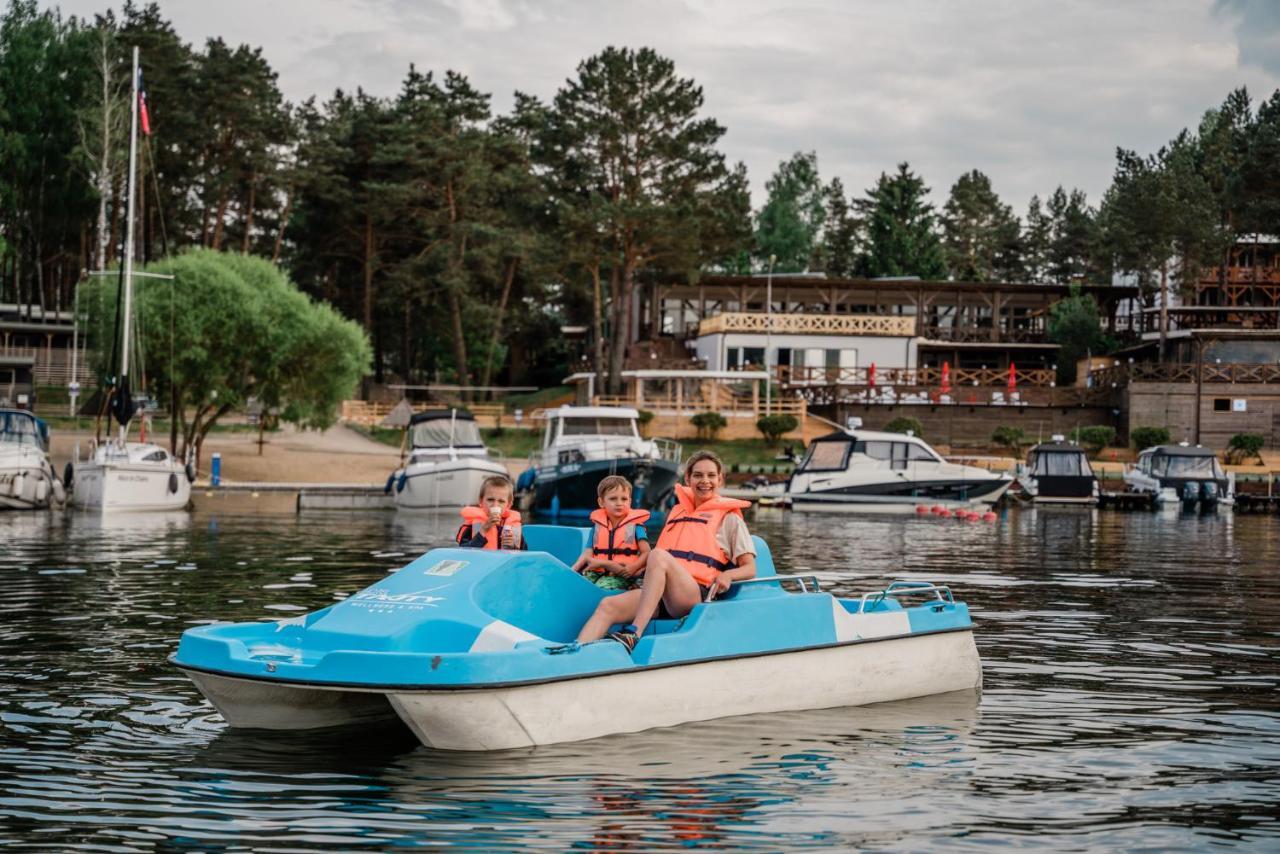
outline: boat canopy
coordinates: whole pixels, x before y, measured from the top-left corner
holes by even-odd
[[[473,415],[468,410],[434,410],[414,414],[410,420],[410,426],[412,430],[412,443],[414,448],[483,447],[483,442]]]
[[[1084,449],[1074,444],[1056,443],[1046,443],[1032,448],[1028,457],[1028,468],[1031,474],[1038,477],[1095,477]]]
[[[862,454],[872,459],[891,462],[893,469],[905,468],[908,463],[939,463],[943,460],[922,439],[904,434],[880,432],[859,432],[837,431],[818,438],[811,443],[803,459],[797,467],[796,472],[843,471],[848,467],[850,454]]]
[[[47,452],[49,441],[49,431],[46,423],[29,412],[15,409],[2,409],[0,413],[0,442],[16,444],[30,444]]]
[[[1197,446],[1169,445],[1161,445],[1142,452],[1139,465],[1140,469],[1148,469],[1149,473],[1159,478],[1179,479],[1183,478],[1198,479],[1210,478],[1218,480],[1225,479],[1225,473],[1218,461],[1216,454],[1213,450]]]

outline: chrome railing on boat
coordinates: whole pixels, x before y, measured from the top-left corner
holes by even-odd
[[[774,575],[769,576],[733,581],[732,586],[763,583],[778,582],[780,587],[785,587],[783,582],[794,584],[801,593],[821,593],[822,591],[817,577],[813,575]],[[709,594],[708,602],[713,598],[714,594]]]
[[[682,447],[679,443],[669,439],[661,438],[655,438],[650,440],[654,445],[658,453],[658,459],[667,460],[679,465],[682,458]]]
[[[857,613],[866,612],[869,601],[873,608],[888,598],[896,598],[903,595],[915,595],[932,594],[936,600],[948,604],[954,604],[954,599],[949,587],[925,582],[898,581],[892,583],[882,591],[864,593],[861,597]]]

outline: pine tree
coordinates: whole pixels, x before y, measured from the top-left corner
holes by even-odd
[[[766,182],[767,200],[756,218],[755,240],[758,266],[763,270],[771,256],[775,258],[774,271],[786,273],[803,272],[811,267],[826,213],[823,187],[819,176],[816,152],[797,152],[789,159],[780,163],[774,175]]]
[[[950,277],[960,280],[984,282],[1002,280],[1021,266],[1018,257],[1018,225],[1010,207],[1001,202],[991,186],[990,180],[977,169],[961,176],[953,186],[942,217],[943,240]]]
[[[860,242],[860,224],[852,212],[842,183],[838,177],[832,179],[825,192],[826,202],[826,213],[822,241],[821,255],[826,273],[834,277],[849,277],[857,274]]]
[[[867,246],[864,263],[867,273],[874,277],[914,276],[927,280],[940,280],[946,277],[946,267],[941,243],[935,229],[935,217],[932,206],[924,201],[929,189],[920,178],[910,171],[908,163],[903,162],[892,177],[882,173],[877,183],[858,204],[858,210],[866,224]]]

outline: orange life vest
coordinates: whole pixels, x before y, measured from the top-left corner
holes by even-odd
[[[666,524],[659,537],[657,547],[666,550],[685,568],[698,584],[707,586],[715,579],[717,570],[726,571],[734,566],[716,540],[716,535],[725,517],[730,514],[742,517],[741,509],[751,506],[750,502],[717,496],[695,507],[692,490],[678,483],[675,488],[678,501],[669,513]]]
[[[591,513],[590,519],[594,523],[593,556],[610,560],[639,556],[639,541],[636,535],[636,525],[645,523],[651,515],[649,511],[632,509],[616,527],[611,527],[607,512],[603,509],[597,509]]]
[[[462,507],[461,513],[464,523],[457,533],[456,539],[459,544],[468,542],[481,533],[484,525],[490,518],[489,512],[484,508],[473,506]],[[501,516],[498,524],[492,527],[484,534],[486,542],[484,549],[501,549],[501,537],[503,529],[509,525],[521,523],[521,517],[518,511],[509,508]]]

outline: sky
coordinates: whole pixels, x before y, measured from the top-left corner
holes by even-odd
[[[1058,185],[1083,189],[1096,206],[1112,177],[1117,146],[1151,153],[1242,85],[1259,101],[1280,88],[1280,0],[951,0],[791,0],[646,0],[165,0],[159,6],[181,37],[197,46],[212,36],[260,47],[278,73],[281,90],[291,102],[359,87],[376,95],[394,96],[411,62],[421,70],[463,72],[504,113],[517,89],[549,101],[582,60],[608,46],[653,47],[704,88],[705,112],[727,128],[720,147],[730,161],[747,163],[755,205],[761,205],[767,178],[795,151],[816,151],[823,181],[839,176],[850,193],[859,195],[904,159],[931,186],[934,204],[942,205],[954,180],[973,168],[988,174],[998,194],[1022,216],[1033,193],[1045,197]],[[102,0],[60,0],[62,13],[89,16],[110,5]]]

